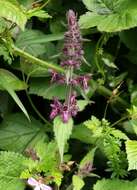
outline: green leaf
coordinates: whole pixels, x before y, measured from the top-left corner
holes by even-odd
[[[82,189],[84,185],[84,181],[78,176],[77,175],[73,175],[73,180],[72,178],[73,184],[73,190],[81,190]]]
[[[27,46],[31,44],[32,45],[45,44],[47,42],[55,41],[60,40],[64,38],[64,34],[63,33],[57,34],[45,34],[38,30],[34,30],[26,29],[25,31],[21,32],[18,36],[16,40],[16,44],[18,47],[23,49],[26,48],[26,52],[27,51],[29,47]]]
[[[77,103],[77,105],[79,109],[79,111],[83,111],[85,108],[89,103],[89,101],[85,100],[78,100]]]
[[[23,30],[24,30],[26,22],[27,22],[27,18],[25,14],[21,8],[17,5],[14,4],[16,3],[13,3],[7,0],[0,0],[0,17],[2,17],[6,19],[11,21],[11,22],[15,23]]]
[[[76,125],[73,130],[71,137],[72,139],[76,139],[88,144],[94,144],[95,140],[92,136],[92,134],[91,130],[86,127],[86,126],[82,124],[80,125]]]
[[[27,87],[26,83],[20,80],[13,74],[7,70],[3,69],[0,69],[0,90],[5,90],[5,86],[9,87],[13,90],[23,90],[27,88]]]
[[[112,179],[114,180],[106,179],[101,179],[103,180],[98,180],[96,184],[94,186],[93,190],[136,190],[136,182],[132,181],[134,182],[126,181],[127,180]]]
[[[25,85],[25,83],[20,81],[17,77],[8,71],[3,69],[0,69],[0,85],[1,89],[5,90],[9,93],[20,108],[26,116],[28,119],[29,121],[29,116],[24,106],[18,97],[15,92],[15,88],[14,90],[15,87],[18,91],[18,89],[22,89]]]
[[[25,115],[28,119],[30,122],[30,119],[28,113],[26,109],[22,103],[17,95],[13,89],[12,89],[7,85],[3,83],[5,90],[7,90],[7,91],[12,97],[17,104]]]
[[[110,134],[111,134],[116,138],[120,139],[127,140],[129,139],[125,133],[117,129],[113,128],[111,128]]]
[[[31,118],[31,122],[28,121],[23,114],[19,113],[15,114],[12,114],[7,117],[6,116],[0,127],[0,148],[12,151],[21,152],[31,143],[35,141],[36,144],[38,140],[43,138],[44,136],[47,140],[47,136],[43,133],[43,125],[38,121],[33,118]],[[37,139],[38,135],[40,137]],[[33,144],[34,146],[34,143]]]
[[[63,85],[55,83],[51,84],[51,82],[50,81],[46,79],[45,80],[42,78],[38,78],[40,79],[33,79],[30,84],[29,94],[30,92],[30,94],[34,94],[40,96],[41,96],[46,99],[50,99],[49,100],[53,99],[53,97],[58,97],[60,99],[65,99],[66,95],[65,90],[66,92],[65,88],[66,89],[65,85]]]
[[[51,17],[46,11],[38,9],[39,8],[34,8],[30,10],[27,12],[27,17],[30,18],[34,16],[40,18],[51,18]]]
[[[137,28],[135,28],[125,31],[120,32],[119,36],[120,36],[121,41],[130,49],[134,51],[136,51],[137,49],[137,39],[136,38]]]
[[[87,9],[92,11],[93,7],[92,2],[94,1],[92,0],[82,0]]]
[[[17,189],[24,190],[25,186],[25,184],[19,178],[21,173],[24,169],[23,162],[25,159],[22,155],[12,152],[0,152],[0,185],[0,189],[7,190],[9,190],[9,186],[10,188],[10,190],[19,190]]]
[[[12,59],[9,53],[9,51],[5,45],[1,43],[0,46],[0,56],[3,56],[4,61],[8,63],[9,64],[13,63],[12,62]],[[0,22],[1,24],[1,20]],[[1,27],[1,26],[0,25],[0,27]],[[0,30],[1,30],[1,29],[0,28]]]
[[[128,29],[133,27],[137,26],[137,4],[135,1],[131,0],[132,1],[124,0],[118,0],[120,1],[114,0],[99,0],[101,1],[96,0],[92,0],[90,1],[86,1],[86,4],[88,7],[92,12],[88,12],[80,17],[80,21],[79,21],[81,28],[85,28],[84,29],[93,27],[97,26],[98,30],[108,32],[115,32]],[[84,0],[82,1],[85,2]]]
[[[86,164],[90,163],[92,166],[93,162],[95,153],[96,149],[97,148],[93,148],[93,149],[89,151],[86,155],[87,156],[83,156],[85,157],[81,160],[79,167],[79,169],[83,169],[84,168]]]
[[[130,140],[126,141],[126,150],[128,162],[129,166],[128,165],[128,170],[137,170],[137,141],[133,140]]]
[[[35,30],[30,30],[26,29],[25,31],[21,32],[18,36],[16,40],[16,46],[19,48],[24,50],[32,55],[37,57],[38,56],[44,53],[45,53],[46,49],[45,50],[45,45],[44,43],[40,43],[38,40],[45,37],[45,36],[41,31]],[[37,40],[36,44],[35,41],[35,40]]]
[[[63,162],[63,158],[65,143],[66,145],[67,141],[69,138],[71,134],[73,125],[73,121],[71,117],[67,123],[63,123],[61,118],[62,117],[58,116],[54,119],[54,130],[55,138],[57,142],[58,146],[61,159],[61,162]]]

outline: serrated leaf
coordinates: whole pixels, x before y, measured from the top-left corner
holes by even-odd
[[[110,133],[115,137],[119,139],[128,140],[129,139],[126,134],[119,130],[114,128],[111,128],[111,129]]]
[[[78,125],[74,127],[71,137],[72,139],[76,139],[88,144],[94,144],[95,140],[92,136],[92,134],[91,130],[86,127],[87,126],[82,125]]]
[[[38,43],[40,42],[35,43],[35,40],[40,40],[38,39],[44,38],[45,35],[40,31],[38,30],[30,30],[26,29],[25,31],[21,32],[18,36],[16,40],[16,43],[15,43],[18,48],[22,49],[36,57],[42,54],[46,51],[45,44],[43,43],[44,44]]]
[[[9,190],[9,186],[10,188],[10,190],[19,190],[17,189],[24,190],[25,186],[25,184],[19,178],[21,173],[24,169],[23,162],[25,159],[22,155],[12,152],[8,152],[4,151],[6,152],[0,152],[0,185],[0,189],[7,190]]]
[[[126,150],[128,162],[129,167],[128,165],[128,170],[137,170],[137,141],[133,140],[129,140],[127,141],[126,142]]]
[[[115,32],[128,29],[133,27],[137,26],[137,4],[135,1],[131,0],[130,2],[127,0],[118,0],[120,1],[114,0],[115,1],[109,0],[104,0],[106,1],[100,0],[101,1],[95,0],[91,0],[90,3],[90,7],[88,2],[88,6],[92,12],[88,12],[80,17],[80,24],[81,28],[88,28],[97,26],[98,30],[108,32]]]
[[[32,9],[27,12],[28,19],[29,18],[30,18],[34,16],[40,18],[51,18],[51,17],[46,11],[38,9],[39,8],[34,8]]]
[[[65,144],[66,144],[68,139],[69,139],[72,132],[73,122],[72,118],[71,117],[67,123],[63,123],[61,118],[62,117],[58,116],[54,119],[54,130],[55,138],[57,142],[58,146],[61,159],[61,164],[63,161],[63,157]]]
[[[66,94],[65,93],[65,89],[66,89],[65,85],[62,85],[54,83],[50,84],[52,83],[50,81],[46,79],[45,80],[42,78],[38,78],[40,79],[34,79],[36,80],[33,79],[30,84],[29,94],[30,92],[30,94],[34,94],[50,100],[54,98],[52,97],[58,97],[60,99],[65,99]]]
[[[42,127],[43,129],[43,125],[38,121],[33,118],[31,118],[31,122],[28,121],[23,114],[19,113],[15,114],[13,114],[6,117],[0,126],[0,148],[12,151],[21,152],[30,144],[32,140],[34,141],[40,134],[40,138],[43,138],[44,135],[46,139],[46,135],[43,132]]]
[[[81,190],[82,189],[84,185],[84,181],[78,176],[77,175],[73,175],[73,180],[72,178],[73,184],[73,190]]]
[[[113,180],[107,179],[101,179],[103,180],[98,180],[96,184],[94,185],[93,190],[117,190],[115,189],[120,190],[135,190],[137,189],[136,186],[136,182],[132,181],[134,182],[124,180],[114,179]]]
[[[40,44],[44,44],[48,42],[60,40],[64,38],[64,34],[63,33],[57,34],[45,34],[38,30],[36,30],[26,29],[26,30],[20,33],[17,37],[16,42],[16,46],[23,49],[26,48],[26,52],[29,47],[26,45],[30,45],[31,44],[33,45],[36,44],[34,45],[38,44],[36,45]]]
[[[12,22],[17,24],[20,28],[24,30],[26,22],[27,22],[27,18],[25,14],[21,8],[16,4],[7,0],[0,0],[0,17],[2,17],[6,19],[11,21]]]

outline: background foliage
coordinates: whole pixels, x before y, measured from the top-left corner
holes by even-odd
[[[137,80],[136,76],[137,72],[137,40],[136,36],[137,30],[137,2],[134,0],[62,0],[42,0],[38,1],[32,0],[0,0],[0,61],[1,65],[0,72],[0,117],[1,121],[0,126],[0,190],[28,190],[32,188],[27,184],[27,179],[31,177],[37,179],[42,176],[45,184],[49,184],[53,189],[96,190],[137,190],[137,184]],[[50,72],[52,69],[62,73],[65,71],[59,66],[60,57],[63,45],[64,33],[67,29],[67,22],[65,18],[66,13],[69,9],[73,9],[77,14],[79,23],[83,38],[83,45],[85,53],[83,59],[83,63],[79,72],[82,74],[92,74],[88,90],[85,94],[80,87],[76,89],[79,96],[78,104],[81,111],[73,121],[71,120],[66,124],[62,123],[60,117],[56,117],[53,123],[49,118],[50,110],[50,104],[53,97],[58,96],[59,100],[64,100],[66,92],[65,87],[55,83],[51,84],[51,79]]]

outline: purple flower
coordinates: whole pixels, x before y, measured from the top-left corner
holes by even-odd
[[[52,71],[52,77],[51,82],[56,82],[60,84],[66,84],[68,90],[65,101],[66,102],[62,103],[56,98],[53,99],[53,103],[51,105],[52,110],[51,111],[50,118],[53,119],[58,115],[61,117],[63,122],[67,123],[70,118],[76,116],[77,113],[79,109],[77,105],[76,94],[73,93],[73,86],[81,85],[80,86],[85,90],[89,89],[88,88],[88,82],[90,79],[90,75],[80,76],[76,77],[75,78],[73,73],[74,69],[79,68],[81,64],[83,54],[84,54],[82,47],[82,39],[75,12],[73,10],[69,10],[67,14],[68,26],[68,30],[65,34],[63,52],[63,57],[61,61],[61,66],[65,67],[66,72],[65,72],[64,74],[60,74],[54,71]]]
[[[88,83],[91,78],[91,75],[88,74],[83,76],[79,76],[75,78],[74,78],[69,82],[74,86],[80,85],[84,90],[87,90],[88,88]]]
[[[81,85],[84,90],[87,90],[88,88],[88,83],[91,78],[91,75],[87,75],[89,74],[82,76],[80,76],[76,79],[80,85]]]
[[[68,24],[68,30],[65,34],[64,45],[63,51],[64,57],[63,61],[61,63],[62,66],[72,66],[76,68],[78,68],[80,66],[82,57],[84,52],[83,53],[82,47],[80,30],[78,25],[77,18],[73,10],[69,10],[67,14]]]
[[[60,74],[55,71],[51,71],[52,79],[51,77],[51,82],[58,82],[60,84],[64,84],[65,83],[65,79],[64,75]]]
[[[54,102],[50,105],[52,109],[50,116],[50,119],[54,119],[58,114],[60,114],[61,109],[62,111],[62,105],[60,101],[56,98],[54,98],[53,101]]]
[[[63,122],[66,123],[67,123],[71,116],[76,116],[76,115],[78,111],[77,101],[76,98],[76,94],[72,94],[69,100],[71,101],[67,103],[69,104],[64,103],[63,105],[57,98],[54,98],[52,105],[51,103],[52,110],[50,116],[51,119],[55,118],[58,115],[62,116],[61,117]]]
[[[34,190],[52,190],[52,188],[50,186],[43,184],[41,180],[38,180],[38,181],[31,177],[31,178],[28,179],[28,184],[34,188]]]

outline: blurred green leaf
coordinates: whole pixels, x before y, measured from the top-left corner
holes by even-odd
[[[130,140],[126,141],[126,150],[128,162],[128,170],[137,170],[137,141],[133,140]]]
[[[27,13],[27,17],[30,18],[34,16],[40,18],[51,18],[51,17],[46,11],[38,9],[39,8],[32,8],[34,9],[30,9]]]
[[[117,190],[115,189],[122,190],[136,190],[136,182],[132,181],[129,181],[117,179],[110,180],[112,179],[101,179],[103,180],[98,180],[96,184],[94,185],[93,190]]]
[[[73,180],[73,190],[81,190],[82,189],[84,185],[84,181],[78,176],[77,175],[73,175],[72,182]]]
[[[23,30],[24,30],[26,22],[27,22],[27,18],[25,14],[19,5],[16,4],[14,0],[14,4],[12,1],[4,0],[5,1],[1,0],[0,1],[0,9],[1,9],[0,13],[0,17],[2,17],[6,19],[12,21],[10,22],[15,23]]]

